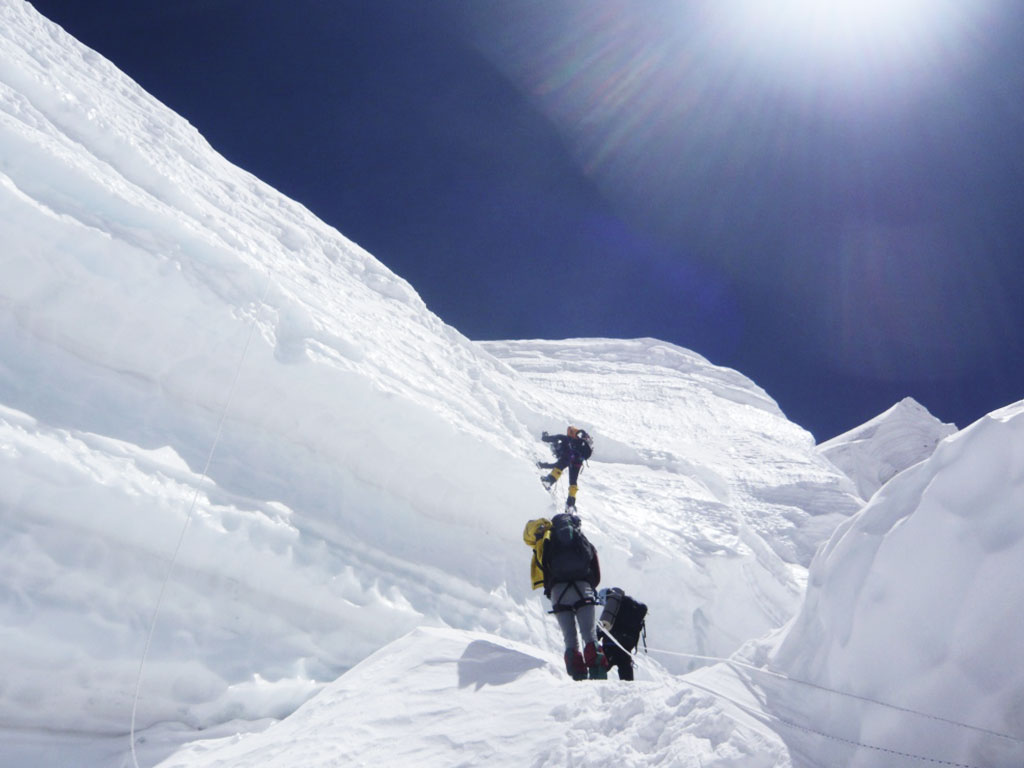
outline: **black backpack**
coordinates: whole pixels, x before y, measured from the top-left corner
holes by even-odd
[[[580,430],[577,435],[579,440],[578,445],[579,454],[583,460],[587,460],[591,457],[593,450],[593,440],[585,430]]]
[[[608,589],[605,600],[605,607],[600,618],[600,622],[627,651],[631,652],[637,647],[640,637],[645,631],[645,618],[648,610],[646,605],[637,601],[624,593],[622,589],[615,587]]]
[[[548,584],[584,580],[590,577],[595,549],[580,529],[580,520],[575,514],[563,513],[553,516],[550,537],[544,546],[544,565]]]

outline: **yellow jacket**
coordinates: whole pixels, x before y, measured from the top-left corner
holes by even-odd
[[[537,589],[544,586],[544,576],[541,564],[543,557],[544,544],[550,538],[551,521],[545,518],[540,518],[528,521],[524,529],[523,537],[526,544],[533,548],[534,553],[531,562],[531,572],[532,588]]]

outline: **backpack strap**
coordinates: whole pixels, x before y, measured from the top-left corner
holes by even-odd
[[[536,565],[538,572],[541,574],[539,579],[535,580],[532,585],[532,589],[536,589],[542,587],[544,584],[543,565],[537,555],[536,551],[534,551],[533,560]]]

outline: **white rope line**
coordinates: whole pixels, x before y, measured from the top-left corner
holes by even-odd
[[[892,755],[923,761],[952,768],[980,768],[977,766],[940,759],[863,743],[830,734],[792,722],[775,714],[756,709],[730,696],[703,684],[688,679],[680,681],[687,685],[702,690],[720,699],[730,702],[762,722],[773,720],[795,729],[805,731],[832,740],[854,746]],[[696,659],[721,662],[750,668],[756,670],[761,669],[743,663],[720,658],[666,651],[647,647],[648,651]],[[598,629],[616,645],[635,661],[639,660],[636,655],[628,651],[608,632],[599,624]],[[770,673],[780,678],[794,682],[803,682],[775,673]],[[843,692],[823,688],[823,690],[844,695]],[[909,710],[905,710],[917,714],[924,714]],[[969,728],[973,726],[957,723]],[[678,682],[678,678],[672,678]]]
[[[952,768],[981,768],[975,765],[960,763],[863,743],[830,734],[792,722],[784,718],[757,709],[743,703],[706,685],[685,679],[684,684],[704,691],[718,698],[728,701],[762,722],[773,720],[793,728],[817,735],[827,739],[853,746],[883,753],[927,762]]]
[[[184,522],[160,588],[137,672],[131,712],[130,731],[130,744],[132,761],[135,768],[140,768],[136,753],[135,734],[137,711],[141,688],[142,676],[155,632],[157,621],[165,594],[168,585],[187,530],[194,513],[203,482],[207,479],[209,469],[221,437],[225,421],[239,381],[243,365],[255,333],[259,317],[271,284],[271,273],[268,269],[266,284],[250,325],[248,335],[237,364],[227,397],[221,411],[213,440]]]
[[[688,679],[682,681],[672,678],[677,681],[706,692],[717,698],[730,702],[762,722],[773,720],[793,728],[804,731],[835,741],[883,753],[927,762],[952,768],[980,768],[977,766],[945,760],[863,743],[830,734],[792,722],[775,714],[756,709],[708,686]],[[757,670],[761,669],[742,663],[720,658],[673,652],[647,647],[648,651],[690,658],[734,664]],[[635,661],[639,660],[637,656],[627,650],[611,634],[598,624],[599,631]],[[775,673],[770,673],[783,679],[795,682],[803,682]],[[841,692],[825,688],[823,690],[846,695]],[[963,724],[955,723],[970,728],[974,727]],[[648,671],[656,671],[649,666]]]
[[[682,653],[653,648],[647,648],[650,652],[721,663],[750,670],[779,679],[813,688],[845,697],[859,700],[905,713],[914,715],[1012,741],[1019,743],[1024,743],[1024,739],[1000,732],[927,713],[860,695],[834,689],[811,682],[793,678],[777,672],[736,660]]]

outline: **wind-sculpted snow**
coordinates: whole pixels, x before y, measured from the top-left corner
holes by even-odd
[[[957,431],[955,425],[942,423],[912,398],[905,398],[885,412],[856,428],[820,444],[818,450],[853,480],[861,497],[867,500],[886,482],[901,471],[930,456],[940,440]]]
[[[839,737],[978,768],[1010,768],[1024,763],[1024,663],[1018,647],[1024,634],[1024,582],[1021,578],[1024,542],[1024,401],[993,413],[940,443],[930,458],[890,480],[860,514],[841,525],[812,565],[806,602],[772,658],[772,666],[796,678],[874,700],[870,702],[806,688],[782,686],[769,701],[769,706],[804,724]],[[891,755],[866,749],[835,753],[835,745],[795,732],[791,744],[815,766],[827,751],[839,765],[893,766]],[[877,702],[913,710],[921,715],[895,710]]]
[[[544,640],[540,608],[523,618],[527,587],[518,550],[523,519],[547,509],[526,457],[531,438],[520,419],[535,412],[528,387],[427,310],[409,285],[304,209],[223,160],[187,124],[19,1],[0,3],[4,55],[0,67],[0,216],[4,223],[3,279],[0,283],[0,431],[3,435],[0,520],[7,573],[1,610],[12,643],[0,659],[3,724],[105,732],[127,730],[133,683],[163,579],[193,500],[197,502],[162,606],[140,701],[140,725],[170,718],[205,727],[229,716],[280,716],[328,678],[420,623],[449,623]],[[254,674],[281,694],[243,703]],[[46,683],[59,669],[69,682],[58,687]]]
[[[836,525],[860,507],[849,480],[815,452],[810,434],[788,421],[766,393],[739,373],[713,365],[695,353],[650,339],[473,343],[433,315],[406,282],[309,212],[217,155],[193,128],[19,0],[0,0],[0,219],[4,231],[0,320],[0,763],[93,768],[127,761],[105,738],[127,733],[134,704],[148,764],[165,757],[194,729],[215,735],[263,727],[319,699],[327,684],[385,646],[424,626],[482,633],[470,646],[460,695],[550,682],[551,707],[519,727],[539,730],[548,764],[583,763],[587,743],[604,738],[602,751],[687,765],[754,754],[768,766],[786,762],[756,726],[727,737],[729,719],[708,699],[671,689],[653,709],[654,725],[639,716],[642,695],[568,685],[557,667],[561,638],[540,593],[530,591],[523,522],[561,508],[565,484],[549,499],[538,482],[539,434],[577,423],[596,435],[596,452],[580,480],[584,528],[601,553],[605,585],[621,585],[650,606],[649,637],[655,650],[722,656],[787,621],[797,610],[811,556]],[[394,684],[363,692],[364,744],[401,732],[414,742],[415,724],[390,711],[404,693]],[[702,660],[663,653],[650,670],[680,673]],[[414,671],[415,642],[398,655],[412,676],[431,676],[430,658]],[[451,753],[475,748],[471,737],[447,731]],[[629,724],[609,732],[605,704]],[[414,695],[427,707],[429,686]]]

